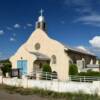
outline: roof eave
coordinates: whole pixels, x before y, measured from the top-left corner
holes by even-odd
[[[71,48],[66,48],[63,50],[68,51],[72,51],[78,53],[85,54],[83,55],[88,55],[92,56],[97,57],[96,55],[88,53],[81,52],[76,50],[72,50]]]

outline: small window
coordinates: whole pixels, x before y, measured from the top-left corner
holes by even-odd
[[[40,44],[38,43],[35,44],[35,49],[38,50],[40,49]]]
[[[51,58],[52,64],[56,64],[56,56],[54,55],[53,54]]]

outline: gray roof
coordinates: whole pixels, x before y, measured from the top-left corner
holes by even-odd
[[[28,52],[36,56],[37,58],[37,60],[50,60],[50,59],[47,55],[37,52]]]
[[[99,64],[89,64],[88,63],[87,68],[99,68],[100,66]]]
[[[87,54],[85,55],[97,56],[95,54],[81,49],[71,47],[64,45],[65,47],[65,51],[67,47],[68,51],[69,50],[80,53]]]

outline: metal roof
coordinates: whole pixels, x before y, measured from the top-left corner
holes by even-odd
[[[98,64],[89,64],[88,63],[87,68],[100,68],[100,65]]]
[[[50,60],[50,59],[47,55],[37,52],[28,52],[36,56],[37,58],[37,60]]]
[[[66,52],[67,50],[67,49],[72,51],[84,54],[93,56],[97,56],[95,54],[81,49],[69,47],[69,46],[64,45],[65,47]]]

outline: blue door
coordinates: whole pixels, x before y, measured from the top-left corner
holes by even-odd
[[[17,67],[20,71],[21,76],[22,75],[26,75],[27,73],[27,60],[18,60],[17,63]]]

